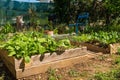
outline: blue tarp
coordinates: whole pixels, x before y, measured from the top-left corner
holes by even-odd
[[[33,3],[40,3],[40,1],[36,0],[11,0],[14,1],[22,2]]]
[[[53,0],[11,0],[14,1],[22,2],[35,3],[49,3]]]

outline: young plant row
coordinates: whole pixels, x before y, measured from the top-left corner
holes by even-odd
[[[120,42],[120,33],[118,32],[112,32],[114,31],[110,32],[98,31],[100,32],[94,32],[87,34],[82,34],[79,36],[74,36],[72,40],[74,41],[83,42],[89,42],[93,41],[97,42],[108,45],[109,44],[116,43]]]
[[[19,59],[20,58],[22,58],[26,61],[24,62],[28,62],[30,61],[30,57],[33,55],[37,54],[41,54],[42,55],[47,52],[53,52],[57,50],[58,48],[62,47],[66,48],[70,48],[71,46],[70,41],[68,39],[64,39],[57,41],[53,38],[49,36],[44,36],[40,33],[34,32],[29,32],[25,33],[20,33],[14,34],[14,36],[7,41],[0,45],[2,46],[0,46],[3,50],[4,49],[8,51],[8,56],[13,56]]]

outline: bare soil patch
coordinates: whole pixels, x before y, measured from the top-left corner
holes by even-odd
[[[20,79],[18,80],[91,80],[89,79],[93,80],[92,79],[95,73],[100,72],[105,72],[109,71],[114,67],[113,62],[114,60],[113,55],[108,54],[96,53],[92,52],[89,54],[86,55],[88,56],[82,57],[80,61],[78,61],[78,64],[74,64],[60,69],[55,69],[51,67],[47,72],[41,74],[30,76]],[[0,59],[0,80],[15,80],[15,78],[13,78],[11,74],[5,66],[3,62]]]

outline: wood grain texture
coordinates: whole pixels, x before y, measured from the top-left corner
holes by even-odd
[[[59,53],[55,52],[51,54],[49,53],[45,53],[45,55],[35,55],[31,57],[31,59],[30,63],[26,63],[22,60],[24,59],[17,60],[17,59],[13,57],[9,57],[7,54],[7,51],[3,50],[0,50],[0,57],[2,57],[2,61],[3,60],[5,64],[13,75],[13,76],[17,78],[17,79],[20,78],[33,75],[41,73],[47,71],[50,67],[55,68],[60,68],[68,66],[74,64],[78,62],[78,60],[81,60],[81,56],[88,54],[87,49],[86,47],[82,47],[78,48],[66,50],[63,52]]]

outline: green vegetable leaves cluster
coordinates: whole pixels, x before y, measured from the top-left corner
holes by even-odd
[[[42,54],[42,55],[46,52],[52,52],[56,51],[58,47],[62,46],[63,47],[69,47],[70,45],[70,41],[66,39],[58,41],[57,41],[53,38],[49,36],[43,36],[42,34],[34,32],[29,33],[29,32],[27,33],[20,33],[14,34],[14,36],[2,45],[1,44],[1,48],[6,49],[8,51],[8,55],[11,56],[15,56],[17,58],[22,58],[26,61],[24,62],[28,62],[30,61],[30,57],[33,55],[38,54]]]
[[[108,46],[108,44],[120,42],[120,34],[117,32],[108,32],[100,31],[98,32],[93,32],[89,34],[83,34],[79,36],[74,36],[73,39],[75,41],[81,42],[85,42],[96,41],[103,44],[107,44]]]
[[[93,39],[99,41],[100,43],[107,44],[116,43],[120,41],[120,34],[117,32],[105,32],[101,31],[97,33],[96,32],[91,34]]]

